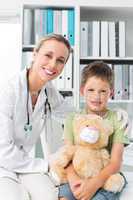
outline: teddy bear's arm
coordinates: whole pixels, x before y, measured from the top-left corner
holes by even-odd
[[[73,145],[68,144],[64,145],[64,146],[60,148],[59,152],[57,152],[58,157],[56,161],[59,165],[65,168],[69,163],[70,162],[72,161],[74,153],[75,153],[75,148],[77,148]]]
[[[71,161],[75,152],[75,146],[71,145],[65,145],[59,149],[53,156],[52,162],[50,163],[50,167],[52,174],[56,174],[56,175],[58,178],[58,182],[61,183],[65,183],[67,181],[67,177],[65,167],[69,166],[68,165]]]

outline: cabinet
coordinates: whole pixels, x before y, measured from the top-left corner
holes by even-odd
[[[129,114],[131,120],[133,121],[133,98],[131,92],[133,89],[133,76],[131,73],[133,70],[133,42],[132,38],[133,32],[133,21],[132,23],[133,15],[133,3],[128,0],[126,3],[122,1],[115,1],[107,2],[103,0],[99,1],[95,0],[94,2],[88,1],[71,1],[67,0],[67,1],[54,0],[46,3],[42,1],[36,2],[37,1],[27,3],[23,5],[22,10],[22,25],[23,29],[22,36],[23,34],[22,55],[22,62],[24,67],[25,57],[29,65],[29,58],[31,58],[33,48],[37,37],[39,37],[34,28],[37,27],[38,21],[39,17],[35,17],[40,9],[41,11],[45,10],[52,9],[55,15],[56,11],[60,11],[60,12],[72,10],[74,13],[73,29],[74,31],[74,42],[72,45],[73,50],[72,57],[72,65],[71,76],[72,80],[70,88],[66,85],[58,89],[65,95],[72,96],[74,106],[78,109],[83,106],[84,102],[80,96],[79,92],[80,84],[80,75],[82,66],[91,62],[95,60],[101,60],[109,63],[112,68],[113,65],[114,71],[127,69],[127,72],[122,72],[123,74],[127,73],[129,75],[125,79],[128,89],[124,90],[128,93],[126,97],[116,98],[109,100],[109,106],[113,107],[120,107],[125,109]],[[119,22],[123,22],[124,26],[124,36],[126,38],[119,42],[121,46],[116,54],[110,54],[110,48],[112,40],[113,39],[107,40],[108,50],[107,54],[102,53],[100,46],[98,49],[99,55],[89,54],[84,57],[81,53],[82,44],[81,39],[81,22],[85,22],[93,22],[91,21],[99,22],[99,26],[100,28],[97,37],[101,37],[101,24],[106,23],[109,28],[109,23],[112,22],[115,24]],[[28,31],[27,36],[28,42],[24,39],[25,31],[28,26]],[[103,36],[107,35],[108,39],[113,35],[109,36],[110,32],[108,27],[108,32]],[[118,82],[123,81],[123,77],[121,78],[117,77]],[[124,55],[120,53],[124,47]],[[25,20],[25,14],[28,15],[27,20]],[[43,19],[42,22],[42,27],[45,26]],[[91,48],[90,43],[88,43],[87,47]],[[57,27],[55,26],[52,31],[54,31]],[[61,80],[64,75],[62,74],[60,78]],[[120,39],[118,35],[116,40]],[[100,40],[100,44],[101,46],[101,39]],[[63,29],[65,30],[67,26]],[[94,32],[97,34],[97,31]],[[102,38],[105,40],[105,37]]]

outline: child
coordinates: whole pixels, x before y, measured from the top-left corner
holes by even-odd
[[[99,175],[93,178],[84,180],[77,176],[71,164],[66,170],[67,171],[68,183],[70,184],[61,185],[59,188],[59,196],[61,200],[67,199],[72,200],[76,199],[85,200],[113,200],[118,199],[119,194],[106,191],[101,188],[109,177],[111,175],[119,171],[122,161],[123,150],[125,145],[129,144],[129,141],[125,133],[125,129],[121,127],[121,122],[117,120],[116,112],[109,109],[107,106],[108,101],[111,96],[113,88],[113,73],[110,67],[106,63],[100,62],[93,62],[88,65],[84,68],[82,72],[80,92],[85,99],[85,108],[79,113],[93,113],[98,115],[106,119],[110,120],[114,128],[114,132],[110,138],[107,148],[111,155],[110,163],[99,173]],[[65,123],[64,138],[66,143],[74,144],[74,141],[72,129],[72,122],[74,118],[74,112],[68,116]]]

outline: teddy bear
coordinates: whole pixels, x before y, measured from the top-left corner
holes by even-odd
[[[113,129],[109,121],[95,114],[75,114],[73,121],[74,144],[75,145],[65,145],[58,150],[55,155],[54,160],[51,165],[51,172],[53,176],[57,179],[59,183],[65,183],[67,182],[67,178],[65,168],[69,165],[70,161],[73,165],[75,172],[82,178],[90,178],[94,177],[99,174],[100,171],[108,164],[110,160],[110,156],[108,152],[105,147],[107,147],[109,136],[113,133]],[[123,176],[119,174],[121,173],[117,173],[110,176],[105,183],[103,187],[105,190],[113,192],[117,192],[121,191],[123,187],[125,182]]]

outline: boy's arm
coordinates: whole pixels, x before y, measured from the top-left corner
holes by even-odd
[[[91,199],[94,194],[95,194],[98,189],[102,187],[107,179],[113,174],[117,173],[120,169],[122,161],[122,158],[124,145],[122,144],[115,143],[112,148],[111,157],[110,163],[95,177],[89,180],[90,179],[83,180],[81,185],[77,188],[74,194],[77,199],[83,199],[88,200],[86,199]]]
[[[104,184],[105,182],[110,176],[111,175],[118,172],[120,169],[122,163],[122,159],[124,148],[124,144],[120,143],[122,144],[118,143],[114,143],[112,147],[111,156],[111,157],[109,165],[106,166],[101,172],[98,176],[98,177],[103,183]]]

